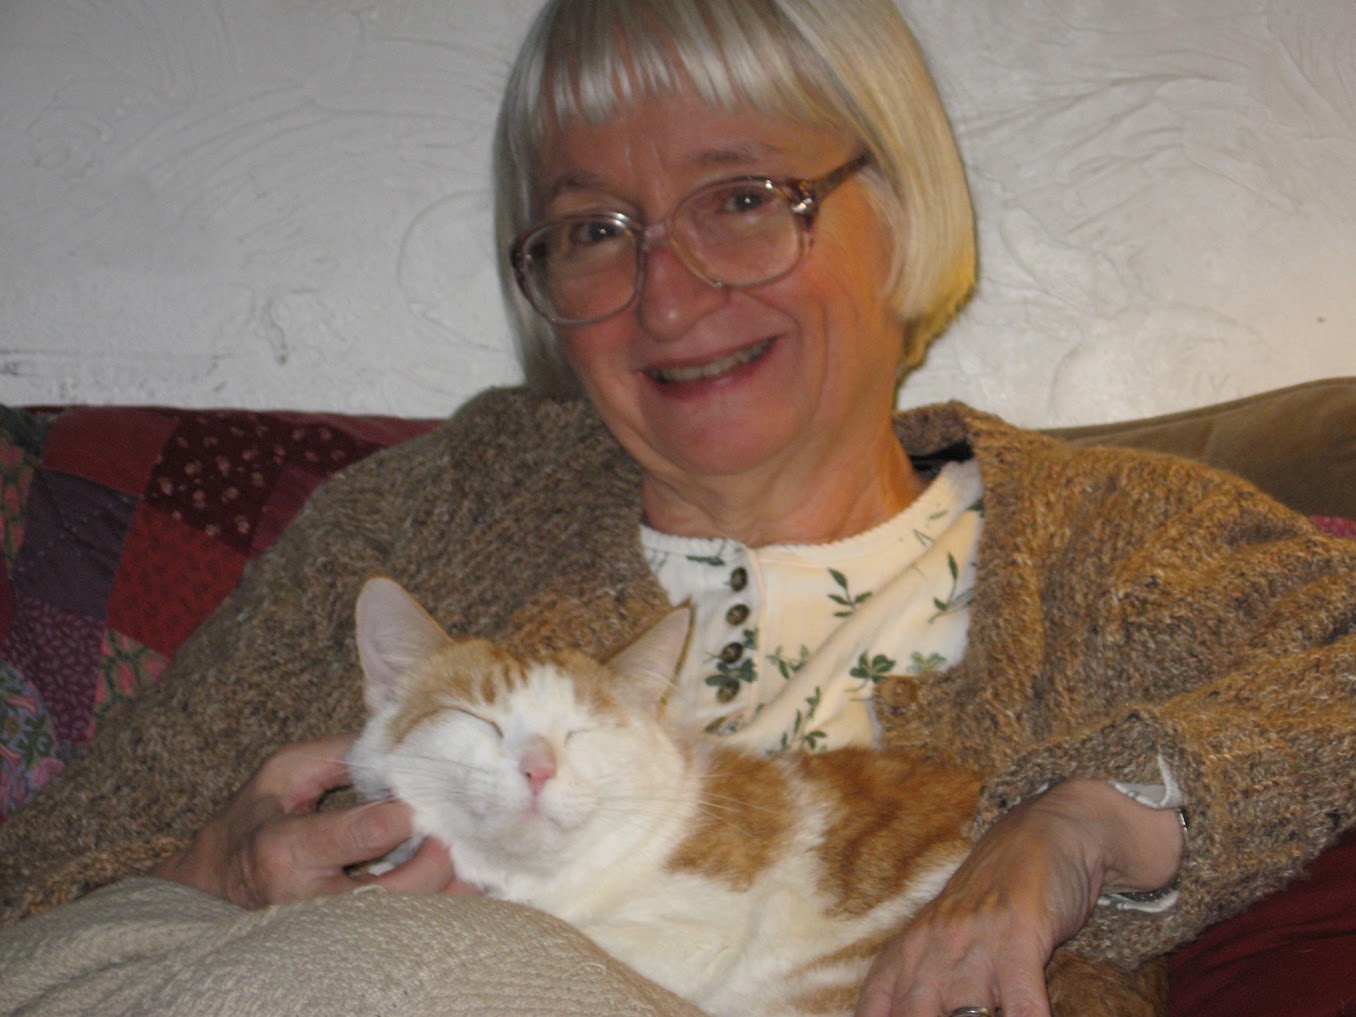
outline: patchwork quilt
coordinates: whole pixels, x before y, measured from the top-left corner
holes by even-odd
[[[246,564],[274,541],[318,483],[378,449],[426,431],[435,421],[300,413],[81,407],[49,411],[0,408],[0,752],[0,821],[25,803],[39,787],[59,774],[71,752],[88,739],[114,708],[157,679],[180,644],[236,584]]]

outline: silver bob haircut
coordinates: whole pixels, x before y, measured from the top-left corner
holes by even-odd
[[[577,395],[580,389],[548,322],[538,316],[518,291],[505,253],[514,238],[541,217],[542,158],[549,136],[576,119],[602,124],[638,101],[690,89],[714,108],[730,110],[743,106],[803,124],[848,132],[873,159],[862,176],[892,247],[891,297],[901,325],[900,377],[921,361],[928,343],[941,332],[967,298],[975,280],[974,214],[956,142],[920,50],[892,0],[549,0],[532,25],[513,66],[500,109],[494,147],[495,213],[501,284],[526,384],[545,395]]]

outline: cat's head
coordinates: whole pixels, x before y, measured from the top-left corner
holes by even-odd
[[[661,723],[662,705],[681,658],[691,619],[685,608],[671,613],[605,665],[575,652],[546,661],[522,661],[482,639],[451,638],[396,582],[376,577],[365,584],[356,607],[357,638],[369,721],[348,759],[358,788],[370,796],[389,792],[411,805],[419,831],[453,845],[459,868],[476,865],[477,856],[502,859],[526,869],[552,866],[561,851],[642,821],[653,808],[655,788],[672,787],[686,763],[686,747]]]

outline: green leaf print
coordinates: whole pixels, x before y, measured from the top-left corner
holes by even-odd
[[[889,676],[894,671],[896,664],[895,660],[883,654],[878,654],[873,657],[868,658],[867,653],[863,652],[858,659],[857,665],[850,670],[850,676],[874,685]]]
[[[786,656],[782,647],[778,646],[774,652],[766,656],[766,660],[775,667],[784,679],[788,680],[808,662],[809,654],[808,647],[802,644],[797,658],[793,659]]]
[[[724,568],[727,564],[726,552],[730,549],[730,542],[726,540],[721,540],[717,549],[710,555],[689,554],[684,556],[686,561],[718,568]]]
[[[822,702],[822,688],[816,687],[810,696],[806,697],[804,710],[797,710],[791,730],[782,734],[777,752],[786,751],[794,747],[798,747],[807,751],[823,751],[827,746],[827,733],[819,728],[806,730]]]
[[[60,754],[59,745],[50,730],[45,716],[36,719],[32,726],[22,730],[15,745],[22,760],[23,767],[30,770],[36,766],[39,760]]]
[[[686,555],[685,559],[690,562],[716,567],[724,567],[726,563],[722,555],[716,554],[707,556],[697,555]]]
[[[805,750],[813,752],[821,750],[824,746],[827,735],[824,731],[816,729],[805,733],[801,738],[801,745]]]
[[[947,564],[951,579],[950,589],[945,598],[933,598],[933,603],[936,611],[928,620],[930,624],[943,616],[963,609],[967,607],[973,595],[973,589],[959,590],[960,574],[959,564],[952,553],[948,552],[947,557]]]
[[[871,590],[855,596],[851,593],[848,579],[845,574],[836,569],[828,569],[829,573],[837,586],[842,590],[842,594],[829,594],[829,599],[834,603],[839,605],[842,609],[834,612],[833,617],[843,618],[852,615],[859,605],[871,597]]]
[[[717,659],[715,664],[716,672],[703,679],[706,685],[715,687],[727,685],[732,680],[747,684],[753,683],[756,677],[752,658],[746,656],[733,666]]]
[[[947,660],[943,655],[934,652],[926,656],[916,651],[910,655],[910,662],[906,673],[911,676],[920,676],[938,673],[948,666]]]

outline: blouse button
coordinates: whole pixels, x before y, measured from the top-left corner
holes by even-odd
[[[746,605],[739,604],[730,608],[726,614],[725,619],[729,625],[734,626],[740,625],[749,617],[750,611]]]
[[[742,567],[737,567],[732,572],[729,580],[729,584],[732,589],[737,592],[742,590],[746,586],[748,577],[746,569]]]
[[[739,660],[743,654],[743,648],[741,644],[733,642],[726,645],[720,652],[719,657],[722,662],[728,665],[733,664]]]
[[[716,693],[717,700],[721,703],[728,703],[734,699],[737,695],[740,687],[738,682],[732,680],[719,686]]]

